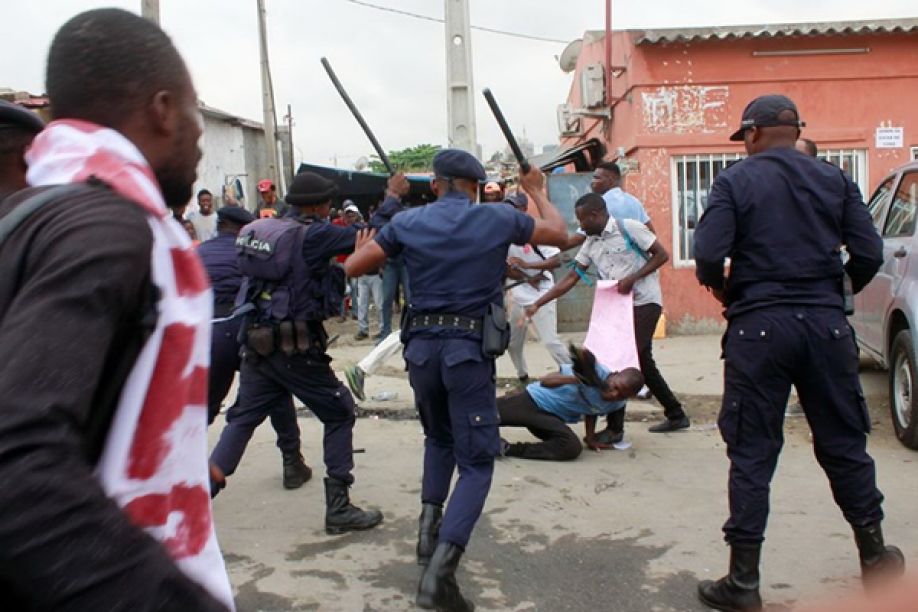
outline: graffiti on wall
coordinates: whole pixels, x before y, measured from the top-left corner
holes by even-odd
[[[729,96],[729,88],[725,86],[687,86],[664,86],[652,91],[642,93],[644,128],[651,133],[713,133],[727,128],[727,103]]]

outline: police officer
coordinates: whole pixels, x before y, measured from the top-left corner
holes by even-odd
[[[44,129],[44,123],[36,114],[16,104],[0,100],[0,201],[8,195],[27,187],[25,177],[27,168],[24,158],[24,153],[36,135]]]
[[[235,300],[242,282],[242,275],[239,269],[235,241],[241,228],[256,219],[251,213],[241,207],[224,207],[217,212],[217,237],[201,244],[197,250],[210,279],[214,296],[214,318],[211,341],[211,356],[208,391],[208,423],[212,424],[218,414],[223,401],[229,391],[240,364],[240,346],[238,340],[242,317],[231,318]],[[281,452],[283,460],[283,486],[287,489],[297,489],[312,477],[312,471],[305,463],[300,450],[300,434],[292,399],[289,395],[286,400],[273,407],[270,411],[271,424],[277,433],[277,445]],[[234,404],[229,411],[236,409]]]
[[[228,413],[227,424],[211,457],[213,478],[217,487],[235,470],[253,432],[271,410],[287,401],[291,393],[301,400],[324,425],[326,532],[333,534],[372,528],[383,520],[379,510],[363,511],[350,503],[348,489],[354,483],[352,434],[355,421],[354,399],[330,369],[324,320],[339,313],[344,287],[344,271],[329,264],[332,257],[354,250],[357,228],[332,225],[328,221],[331,202],[337,193],[334,183],[309,172],[295,176],[285,200],[291,208],[285,217],[261,219],[244,227],[237,239],[240,269],[246,277],[237,304],[250,303],[255,310],[246,320],[244,353],[240,373],[240,390],[236,407]]]
[[[417,554],[419,564],[427,565],[420,582],[416,603],[426,609],[466,611],[474,607],[461,596],[454,574],[490,489],[494,458],[500,450],[496,396],[494,355],[503,349],[491,347],[492,335],[481,330],[487,325],[506,333],[502,348],[509,336],[505,321],[501,322],[503,273],[509,245],[531,243],[557,245],[566,242],[566,225],[558,212],[543,194],[544,176],[536,169],[522,176],[522,187],[532,195],[541,219],[534,219],[506,204],[476,206],[480,182],[487,178],[480,162],[464,151],[449,149],[438,152],[433,161],[432,189],[439,199],[433,203],[398,214],[373,240],[371,233],[362,232],[357,251],[345,264],[348,275],[354,277],[379,267],[389,257],[403,257],[412,284],[410,308],[402,329],[410,380],[426,437]],[[444,515],[441,509],[447,500],[452,474],[457,467],[459,476]]]
[[[846,321],[843,303],[843,273],[847,271],[856,292],[869,282],[882,263],[882,244],[856,186],[842,171],[793,149],[802,127],[795,104],[784,95],[759,96],[745,108],[740,129],[730,139],[743,142],[750,157],[723,171],[714,181],[705,212],[696,229],[694,252],[697,278],[725,305],[728,327],[724,338],[725,388],[718,423],[731,463],[729,482],[730,516],[723,529],[731,551],[729,573],[715,582],[706,580],[699,585],[699,598],[717,610],[760,610],[759,559],[769,507],[769,488],[782,443],[784,409],[792,384],[798,394],[812,431],[815,455],[830,481],[834,499],[853,528],[859,553],[862,577],[867,585],[886,575],[903,571],[904,562],[901,551],[885,544],[880,526],[883,516],[873,460],[865,451],[869,420],[858,377],[858,361],[853,334]],[[842,266],[839,250],[845,244],[851,259]],[[725,278],[724,265],[727,256],[732,260],[729,276]]]

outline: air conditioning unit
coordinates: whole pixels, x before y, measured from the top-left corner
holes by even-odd
[[[595,63],[587,65],[581,73],[581,82],[580,82],[582,106],[586,108],[595,108],[604,106],[605,87],[604,69],[602,63]]]
[[[580,125],[581,121],[579,117],[574,115],[573,108],[570,104],[562,104],[557,107],[557,119],[559,132],[561,136],[574,136],[579,134],[581,129]]]

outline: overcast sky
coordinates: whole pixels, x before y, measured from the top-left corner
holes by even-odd
[[[291,103],[295,120],[294,135],[297,157],[318,164],[351,167],[356,158],[373,151],[320,67],[319,58],[326,55],[386,149],[397,149],[422,143],[447,145],[444,25],[377,10],[343,0],[266,0],[271,61],[279,121]],[[260,122],[262,118],[255,0],[161,0],[162,25],[175,41],[190,68],[201,99],[207,104]],[[565,44],[527,40],[472,30],[472,42],[478,137],[486,156],[504,145],[499,132],[479,92],[484,87],[492,88],[515,131],[526,133],[539,151],[543,145],[557,142],[556,105],[565,101],[572,76],[561,71],[556,60]],[[917,0],[738,0],[615,0],[612,26],[617,29],[918,17]],[[42,93],[47,50],[54,32],[65,20],[85,9],[114,5],[139,12],[141,0],[5,0],[0,41],[0,86]],[[585,30],[604,28],[604,0],[471,0],[471,24],[567,41],[579,38]],[[442,0],[365,0],[371,3],[442,19]]]

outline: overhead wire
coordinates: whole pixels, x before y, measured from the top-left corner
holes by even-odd
[[[382,11],[432,22],[441,23],[445,23],[445,19],[375,4],[361,0],[345,0],[350,3]],[[471,29],[490,33],[543,42],[562,44],[568,44],[570,41],[515,32],[479,26],[471,25]]]

